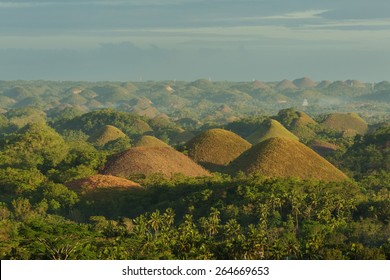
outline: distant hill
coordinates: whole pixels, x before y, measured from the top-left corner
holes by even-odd
[[[386,90],[384,91],[380,91],[373,94],[369,94],[360,96],[357,98],[358,100],[367,101],[385,102],[390,103],[390,90]]]
[[[178,173],[191,177],[206,176],[210,176],[210,173],[194,162],[190,158],[179,152],[169,147],[135,147],[115,155],[108,161],[102,173],[126,178],[135,175],[140,175],[161,174],[165,177],[169,178]]]
[[[273,119],[269,119],[262,123],[260,127],[257,130],[247,137],[247,139],[250,143],[255,144],[256,144],[270,138],[275,137],[281,137],[288,138],[296,140],[299,138],[289,131],[281,124],[277,121]]]
[[[95,98],[100,102],[105,103],[116,103],[121,101],[125,101],[130,99],[134,96],[131,95],[128,90],[124,88],[117,85],[111,84],[107,84],[107,85],[95,87],[91,89],[99,95]]]
[[[24,87],[22,86],[16,86],[8,90],[7,90],[2,94],[17,101],[20,101],[26,98],[34,96],[32,92]]]
[[[169,145],[157,138],[153,136],[145,135],[144,135],[134,143],[134,146],[137,147],[170,147]]]
[[[328,115],[327,115],[325,119],[321,122],[321,125],[325,126],[327,128],[337,131],[342,132],[351,130],[355,130],[358,134],[364,134],[366,133],[368,129],[368,125],[360,116],[355,113],[349,113],[345,114],[341,113],[333,113]]]
[[[339,181],[347,179],[347,176],[322,157],[306,146],[298,141],[286,138],[275,137],[266,140],[254,146],[239,157],[229,165],[230,169],[232,173],[242,171],[247,174],[253,174],[258,173],[267,177],[297,177],[303,179],[318,179],[326,181]]]
[[[105,126],[98,130],[89,137],[88,142],[92,143],[99,146],[103,146],[109,142],[117,139],[127,137],[122,131],[114,126],[108,125]]]
[[[307,77],[302,77],[304,78],[297,79],[293,81],[293,84],[299,88],[312,88],[316,87],[317,83],[311,79]]]
[[[103,109],[101,110],[93,111],[74,118],[70,120],[66,120],[55,124],[56,129],[61,130],[67,129],[76,130],[81,130],[85,133],[91,135],[103,127],[107,125],[111,125],[116,127],[124,133],[129,136],[134,135],[141,135],[152,130],[148,123],[144,121],[141,117],[130,113],[123,112],[119,112],[112,109]]]
[[[252,84],[252,88],[255,89],[265,90],[269,90],[270,88],[267,84],[258,80],[255,80]]]
[[[293,90],[297,89],[297,86],[291,81],[286,79],[284,80],[283,80],[276,85],[276,89],[281,90]]]
[[[186,145],[189,157],[203,166],[211,170],[226,165],[252,146],[251,144],[233,132],[222,129],[210,129],[203,132],[189,141]]]
[[[188,86],[190,86],[205,90],[211,89],[213,87],[213,83],[210,80],[206,79],[199,79],[195,81],[188,84]]]
[[[316,88],[320,89],[324,89],[328,87],[332,84],[332,82],[328,80],[324,80],[317,84]]]
[[[93,191],[97,189],[104,188],[126,189],[133,188],[142,188],[140,184],[134,182],[126,179],[109,175],[103,175],[99,174],[76,180],[70,182],[66,184],[68,188],[74,191],[79,193],[84,192]]]

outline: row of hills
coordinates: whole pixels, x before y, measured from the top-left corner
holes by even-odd
[[[260,174],[266,177],[292,177],[330,181],[346,180],[348,172],[339,159],[353,147],[355,140],[389,127],[387,105],[390,89],[390,82],[370,84],[357,81],[315,82],[307,77],[292,81],[284,80],[280,82],[213,82],[203,79],[192,82],[166,82],[120,83],[48,82],[40,81],[0,82],[0,128],[3,134],[2,146],[3,156],[18,141],[33,131],[51,130],[66,146],[68,142],[82,141],[87,145],[104,153],[105,161],[93,168],[92,175],[100,174],[100,179],[78,176],[59,181],[74,186],[72,178],[81,183],[90,182],[107,186],[105,176],[114,176],[122,179],[111,180],[121,186],[128,184],[123,180],[156,174],[170,179],[177,174],[193,177],[210,176],[215,172],[232,175],[242,172],[247,175]],[[351,108],[351,103],[340,103],[341,112],[323,113],[327,107],[308,104],[298,104],[295,109],[286,108],[294,99],[319,100],[323,97],[330,98],[337,96],[343,100],[355,99],[355,109],[360,109],[366,96],[370,96],[369,106],[377,106],[384,111],[377,110],[370,119],[354,112],[342,112]],[[382,142],[376,147],[388,157],[389,141]],[[278,109],[277,114],[261,115],[259,107],[272,112]],[[376,100],[378,94],[387,98]],[[129,187],[138,184],[129,182]]]
[[[214,82],[204,79],[195,81],[99,82],[0,81],[0,258],[5,259],[317,259],[382,259],[390,257],[389,225],[390,203],[390,148],[389,87],[387,82],[372,84],[355,81],[317,82],[305,78],[292,81],[270,82]]]

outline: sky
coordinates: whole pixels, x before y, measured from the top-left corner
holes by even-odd
[[[307,76],[315,80],[339,80],[354,79],[370,82],[390,80],[390,1],[385,0],[178,0],[8,0],[0,2],[0,80],[68,80],[109,81],[182,80],[191,81],[201,78],[209,78],[213,80],[250,81],[255,79],[265,81],[276,81]]]

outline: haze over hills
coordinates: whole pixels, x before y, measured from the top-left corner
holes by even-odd
[[[390,0],[307,1],[157,0],[4,0],[0,5],[0,260],[205,260],[277,260],[390,260],[390,87],[389,76],[390,54]],[[275,267],[257,267],[248,274],[274,275]],[[363,265],[373,280],[384,278],[382,270]],[[226,267],[221,274],[242,274],[243,270]],[[363,273],[357,270],[346,272],[350,278]],[[327,272],[316,271],[314,277]],[[378,262],[387,271],[386,263]]]

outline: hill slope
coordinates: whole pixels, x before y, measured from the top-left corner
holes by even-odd
[[[277,121],[273,119],[268,119],[270,120],[265,121],[256,131],[247,137],[247,139],[250,143],[255,144],[259,143],[267,139],[275,137],[281,137],[288,138],[296,140],[298,140],[298,137],[293,134],[289,131],[281,124]]]
[[[222,129],[210,129],[193,138],[187,143],[188,153],[190,158],[207,168],[211,168],[226,165],[252,146],[251,144],[236,134],[232,132]]]
[[[169,178],[175,174],[180,173],[186,176],[194,177],[201,176],[210,176],[209,172],[208,172],[185,155],[169,147],[135,147],[115,155],[107,163],[103,172],[103,173],[121,177],[129,177],[133,175],[140,175],[161,174]]]
[[[132,181],[122,178],[109,175],[102,175],[98,174],[100,175],[95,175],[80,179],[75,180],[67,184],[68,188],[76,192],[91,191],[101,188],[121,188],[125,189],[132,188],[141,188],[141,185]]]
[[[244,153],[229,165],[232,173],[242,171],[247,174],[259,173],[267,177],[298,177],[304,179],[319,179],[327,181],[338,181],[348,179],[343,173],[315,152],[303,144],[297,141],[285,138],[271,138],[256,145]]]

